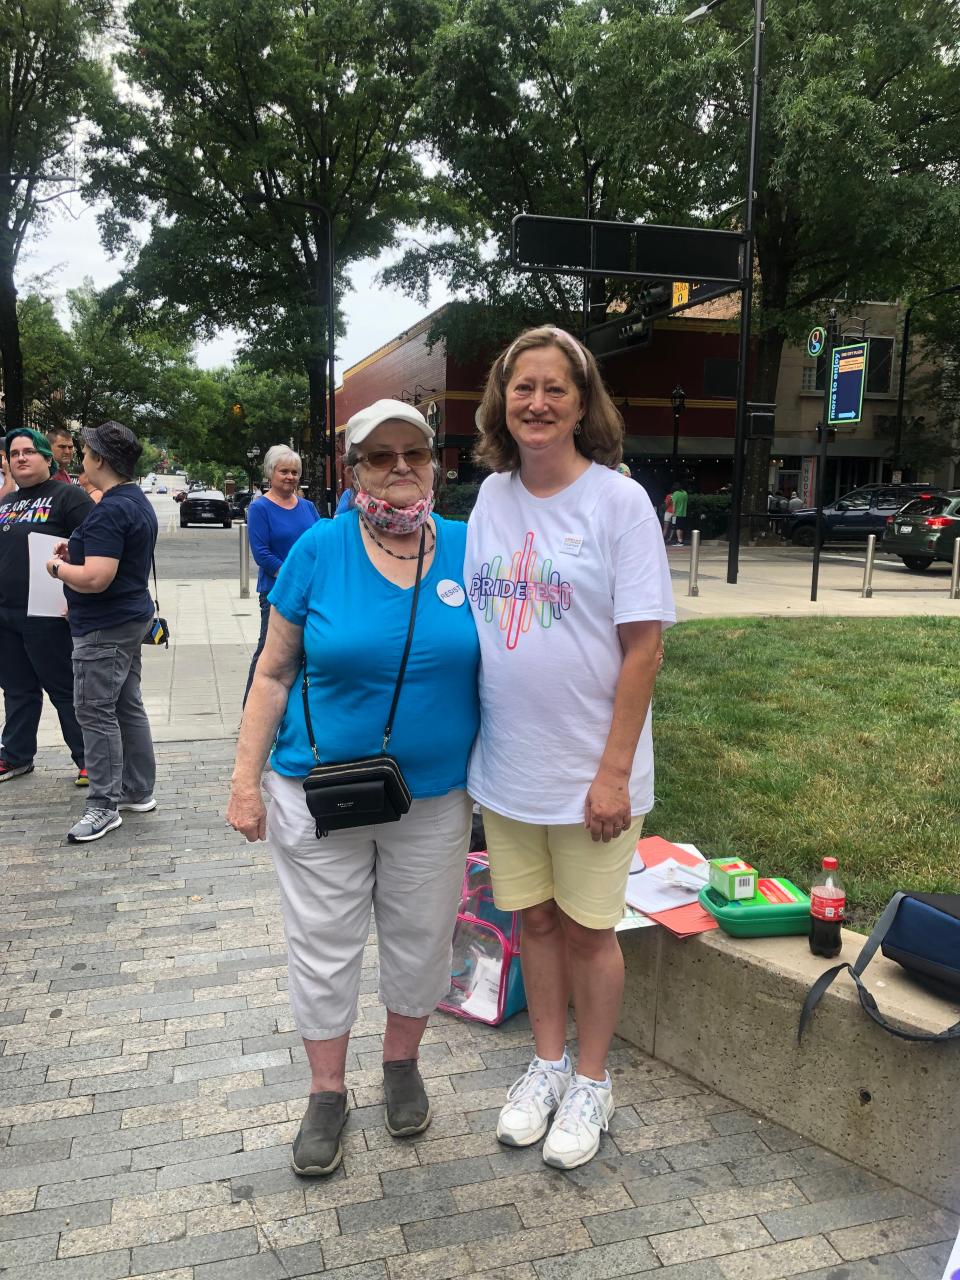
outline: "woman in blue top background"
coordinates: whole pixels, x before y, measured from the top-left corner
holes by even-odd
[[[479,647],[463,584],[466,526],[431,515],[437,470],[432,448],[433,432],[416,408],[386,399],[353,416],[346,425],[345,462],[356,496],[354,509],[307,532],[290,552],[271,596],[270,625],[241,726],[227,821],[250,840],[268,839],[278,876],[287,942],[291,1004],[311,1069],[310,1100],[293,1147],[294,1171],[312,1176],[331,1173],[341,1160],[340,1134],[346,1117],[345,1066],[350,1031],[356,1018],[363,952],[373,908],[379,941],[381,1001],[387,1009],[385,1029],[377,1021],[368,1031],[382,1034],[387,1131],[400,1138],[426,1129],[431,1111],[416,1060],[428,1016],[449,988],[451,943],[471,825],[471,804],[465,789],[467,760],[480,721],[476,683]],[[302,706],[302,669],[306,665],[318,755],[327,763],[378,753],[406,638],[421,535],[425,551],[413,640],[389,744],[414,797],[409,811],[397,822],[336,832],[318,840],[301,784],[314,763]],[[272,770],[265,779],[269,811],[261,795],[261,775],[272,746]]]
[[[263,474],[270,486],[262,498],[248,505],[246,517],[250,548],[259,570],[257,584],[261,610],[261,625],[258,643],[252,658],[243,700],[245,705],[259,657],[264,647],[269,619],[268,596],[276,581],[281,567],[293,545],[319,518],[315,505],[298,494],[302,465],[300,456],[286,445],[278,444],[269,449],[264,457]]]

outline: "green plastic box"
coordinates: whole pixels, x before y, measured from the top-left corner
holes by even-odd
[[[751,899],[730,901],[706,885],[699,893],[699,904],[712,915],[724,931],[735,937],[755,937],[805,935],[809,932],[810,912],[810,898],[789,880],[781,877],[759,878],[757,894]]]

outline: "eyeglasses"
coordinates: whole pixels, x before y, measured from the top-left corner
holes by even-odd
[[[372,450],[356,460],[367,463],[372,469],[380,471],[387,471],[393,468],[401,457],[413,468],[425,466],[433,461],[431,448],[423,446],[400,452],[386,449]]]
[[[8,454],[8,458],[12,461],[20,458],[27,459],[31,459],[40,456],[38,451],[34,449],[25,449],[20,451],[12,451]]]

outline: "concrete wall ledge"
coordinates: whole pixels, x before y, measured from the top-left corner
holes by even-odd
[[[866,938],[844,930],[842,955],[832,962],[811,955],[806,938],[735,939],[717,930],[681,941],[655,926],[619,934],[626,960],[626,989],[618,1034],[638,1047],[742,1105],[946,1208],[960,1211],[960,1040],[937,1044],[909,1043],[885,1032],[862,1011],[853,981],[844,972],[823,998],[798,1048],[796,1036],[799,1013],[808,988],[819,974],[836,963],[855,960]],[[904,1028],[936,1033],[960,1021],[960,1007],[938,999],[907,978],[901,968],[877,954],[864,977],[883,1014]]]

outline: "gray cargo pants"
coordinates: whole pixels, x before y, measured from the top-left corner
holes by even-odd
[[[74,637],[73,660],[75,713],[83,734],[86,767],[90,786],[86,807],[116,810],[120,800],[139,802],[153,795],[156,767],[150,724],[141,699],[141,644],[150,619],[143,620]]]

